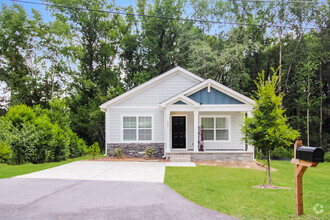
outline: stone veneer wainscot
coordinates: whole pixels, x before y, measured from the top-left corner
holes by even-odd
[[[156,151],[155,152],[153,156],[155,158],[162,158],[164,155],[164,143],[108,143],[107,146],[107,151],[109,156],[114,156],[114,153],[113,153],[116,148],[121,148],[123,151],[125,156],[132,157],[144,158],[145,156],[145,150],[149,147],[154,147]]]

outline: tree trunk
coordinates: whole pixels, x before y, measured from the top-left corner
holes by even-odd
[[[320,118],[319,131],[320,147],[322,147],[322,128],[323,112],[322,114],[323,108],[323,92],[322,75],[322,63],[320,66],[320,100],[321,98],[320,103]]]
[[[54,86],[54,52],[52,55],[52,69],[51,84],[51,100],[53,100]]]
[[[285,86],[284,89],[286,88],[288,83],[290,72],[291,71],[294,59],[295,56],[298,48],[301,41],[302,35],[304,34],[300,34],[297,44],[294,50],[293,54],[291,58],[291,63],[290,63],[286,78]]]
[[[270,167],[270,150],[268,150],[268,162],[267,160],[268,164],[267,166],[268,176],[268,184],[271,185],[272,185],[272,181]]]
[[[307,93],[307,146],[310,146],[309,131],[309,104],[310,88],[310,81],[309,76],[310,78],[309,71],[309,67],[308,70],[308,78]]]
[[[282,67],[282,41],[281,34],[282,36],[282,31],[281,29],[279,36],[279,42],[280,46],[279,53],[279,82],[278,86],[279,85],[278,92],[280,95],[281,91],[281,81],[282,75],[281,71]]]

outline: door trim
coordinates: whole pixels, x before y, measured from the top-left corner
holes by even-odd
[[[172,113],[170,116],[171,121],[170,122],[170,149],[174,151],[187,150],[188,150],[188,131],[187,133],[188,129],[188,115],[186,114],[178,113],[180,114]],[[185,122],[186,120],[185,126],[186,126],[185,130],[186,134],[186,144],[185,148],[172,148],[172,119],[173,115],[174,117],[176,116],[180,116],[185,117]]]

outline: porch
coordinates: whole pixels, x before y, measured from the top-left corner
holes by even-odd
[[[242,141],[241,127],[246,112],[238,111],[226,111],[226,109],[221,110],[218,106],[217,112],[215,108],[213,111],[171,111],[165,110],[164,119],[164,151],[166,154],[180,154],[185,153],[187,154],[198,153],[198,155],[202,155],[219,154],[215,157],[220,157],[226,153],[231,154],[235,154],[247,152],[253,152],[253,147],[248,145]],[[201,158],[205,156],[197,156]]]
[[[183,151],[172,151],[166,153],[166,159],[177,162],[199,161],[243,161],[245,162],[250,161],[254,159],[254,153],[250,151],[207,151],[203,152]]]

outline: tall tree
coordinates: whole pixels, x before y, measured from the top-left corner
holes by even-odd
[[[74,131],[84,138],[91,144],[96,141],[103,145],[104,143],[104,116],[98,106],[107,99],[111,89],[121,87],[120,78],[120,71],[114,64],[117,57],[123,30],[127,28],[121,16],[110,14],[104,11],[116,9],[114,2],[107,3],[105,0],[95,0],[91,1],[83,0],[66,2],[65,0],[49,0],[50,3],[69,7],[55,7],[51,9],[56,17],[63,17],[67,20],[75,34],[72,40],[78,42],[78,46],[74,49],[77,55],[77,59],[79,63],[77,70],[73,72],[73,81],[70,87],[70,96],[69,103],[72,113],[72,126]]]
[[[279,74],[273,70],[273,74],[270,79],[265,79],[265,75],[263,71],[258,77],[256,83],[258,89],[256,93],[257,97],[254,98],[255,102],[254,110],[252,112],[252,116],[245,119],[242,129],[244,136],[244,140],[256,147],[257,150],[260,150],[267,155],[267,160],[268,164],[267,168],[268,176],[268,184],[272,186],[272,181],[270,169],[270,155],[271,151],[278,147],[285,147],[290,145],[299,135],[297,131],[292,129],[287,122],[287,118],[284,114],[285,110],[282,106],[283,93],[276,95],[276,91],[279,81]]]

